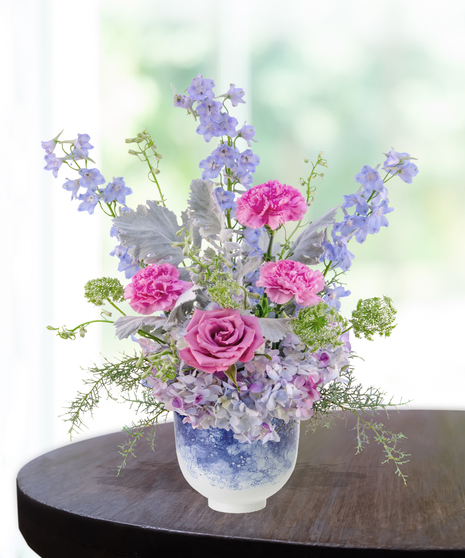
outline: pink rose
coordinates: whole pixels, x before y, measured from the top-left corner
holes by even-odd
[[[319,270],[311,270],[304,264],[296,261],[288,260],[282,260],[277,262],[267,262],[261,267],[260,276],[256,284],[258,287],[265,287],[265,291],[270,300],[276,303],[281,304],[288,303],[294,296],[297,303],[302,306],[311,306],[315,305],[322,300],[316,293],[320,292],[325,286],[324,276]]]
[[[130,306],[137,312],[144,315],[148,315],[158,311],[167,311],[172,309],[180,295],[192,286],[191,282],[179,280],[179,272],[177,268],[167,262],[163,264],[152,264],[140,270],[133,276],[130,284],[126,286],[124,297],[129,300]]]
[[[303,196],[297,189],[274,180],[254,187],[243,194],[237,201],[237,205],[236,218],[242,225],[257,229],[267,224],[273,230],[277,229],[280,225],[288,221],[298,221],[304,217],[308,207]]]
[[[213,373],[219,371],[225,371],[233,364],[239,361],[247,362],[253,359],[255,351],[264,344],[264,339],[260,330],[257,318],[253,316],[241,316],[238,310],[230,309],[225,309],[210,311],[203,311],[196,309],[187,329],[184,339],[189,346],[179,351],[181,357],[188,365],[208,373]]]

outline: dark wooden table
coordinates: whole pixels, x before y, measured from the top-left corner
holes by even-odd
[[[156,452],[152,452],[144,439],[140,443],[134,459],[118,478],[115,470],[121,459],[116,448],[125,438],[125,433],[116,433],[71,444],[35,459],[20,469],[17,483],[19,526],[26,541],[40,556],[48,558],[174,557],[205,558],[335,557],[408,556],[412,558],[427,556],[465,556],[465,412],[408,410],[390,414],[389,420],[379,419],[395,430],[405,433],[404,447],[411,455],[411,461],[403,467],[408,477],[408,487],[396,476],[392,465],[380,465],[384,455],[374,441],[360,455],[355,455],[352,414],[346,424],[339,420],[331,430],[321,429],[314,434],[302,435],[297,466],[287,485],[269,500],[265,509],[254,513],[236,515],[219,513],[207,508],[207,500],[194,491],[182,477],[176,461],[172,423],[158,428]]]

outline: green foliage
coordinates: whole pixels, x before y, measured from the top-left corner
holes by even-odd
[[[383,296],[382,298],[376,297],[369,299],[359,300],[356,310],[353,311],[351,322],[355,336],[359,338],[364,337],[369,340],[373,340],[372,338],[373,334],[377,333],[381,336],[389,337],[395,326],[394,322],[397,310],[393,307],[391,297]]]
[[[97,306],[101,306],[106,301],[120,302],[124,301],[124,289],[119,280],[114,278],[103,277],[101,278],[88,281],[85,286],[85,297],[88,301]]]
[[[71,423],[69,430],[70,437],[71,436],[84,428],[83,415],[87,413],[93,414],[99,403],[103,392],[107,399],[117,400],[111,388],[114,384],[123,391],[129,392],[138,390],[140,383],[140,375],[136,373],[139,357],[127,357],[114,363],[105,359],[104,364],[100,367],[95,366],[89,369],[91,377],[84,380],[84,385],[89,387],[88,391],[78,392],[77,396],[68,407],[65,420]]]
[[[319,302],[318,305],[302,308],[299,312],[297,317],[291,320],[291,326],[293,330],[300,339],[314,351],[320,348],[331,346],[336,347],[342,345],[340,337],[346,329],[347,323],[340,315],[335,308],[329,306],[323,302]]]
[[[324,179],[324,172],[319,173],[315,171],[317,166],[321,166],[329,168],[327,162],[322,156],[322,152],[318,153],[316,164],[312,162],[304,156],[304,161],[307,165],[310,162],[312,166],[312,169],[308,178],[306,179],[300,178],[300,184],[306,188],[306,203],[310,206],[313,202],[315,198],[316,190],[316,186],[310,183],[318,177]]]
[[[367,445],[372,434],[376,442],[382,445],[386,458],[383,464],[392,461],[396,468],[396,472],[406,484],[406,476],[402,473],[400,466],[408,462],[408,455],[398,448],[399,441],[406,438],[402,433],[396,434],[386,429],[382,423],[374,422],[370,416],[391,408],[395,408],[403,403],[384,402],[385,392],[373,387],[364,388],[355,382],[351,369],[348,367],[340,373],[341,381],[330,382],[320,389],[321,398],[313,404],[314,413],[308,427],[313,432],[318,426],[330,427],[336,418],[345,418],[341,411],[349,411],[357,417],[357,421],[355,429],[357,434],[357,443],[356,450],[358,454]]]
[[[240,286],[232,280],[224,280],[219,279],[212,287],[208,288],[208,292],[212,300],[224,308],[230,308],[234,309],[240,307],[240,305],[233,297],[234,294],[238,295],[242,292]]]
[[[159,183],[157,177],[160,172],[158,168],[162,156],[156,151],[157,147],[146,128],[143,132],[137,134],[137,136],[133,138],[129,138],[124,141],[127,143],[134,143],[138,149],[138,151],[131,149],[129,150],[129,154],[137,156],[139,160],[146,163],[149,169],[148,176],[149,180],[156,185],[160,196],[160,199],[156,201],[165,207],[166,207],[166,199],[163,194]]]
[[[155,373],[155,376],[165,381],[176,377],[177,372],[180,362],[177,354],[175,342],[173,341],[169,348],[165,348],[158,352],[150,354],[142,358],[150,365],[142,375],[142,379],[146,377],[151,373]],[[152,370],[155,366],[156,371]]]
[[[242,293],[242,289],[229,273],[224,268],[231,264],[220,254],[214,254],[210,253],[199,262],[198,268],[199,274],[199,282],[205,286],[212,301],[215,302],[224,308],[229,308],[236,309],[242,305],[234,298],[234,295],[238,296]]]

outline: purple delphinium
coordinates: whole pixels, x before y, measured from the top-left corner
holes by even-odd
[[[217,201],[218,205],[222,211],[229,209],[235,210],[237,207],[235,201],[235,192],[225,190],[221,187],[217,187],[214,191],[215,197]]]
[[[242,128],[237,132],[237,136],[242,138],[246,141],[248,146],[251,147],[251,141],[257,142],[257,140],[253,139],[253,138],[255,134],[255,130],[253,126],[249,125],[245,122]]]
[[[110,254],[112,256],[117,256],[120,260],[118,267],[118,271],[124,272],[126,279],[131,279],[141,268],[139,262],[131,257],[128,252],[128,248],[127,248],[118,244]]]
[[[411,162],[412,157],[407,153],[403,152],[396,152],[392,147],[389,153],[385,153],[386,159],[383,164],[383,169],[391,175],[398,175],[405,183],[411,183],[413,178],[419,171],[417,166]]]
[[[238,123],[237,119],[228,115],[227,113],[220,113],[219,117],[216,119],[215,126],[218,131],[218,136],[227,135],[231,137],[236,137],[236,127]]]
[[[220,135],[219,131],[215,125],[212,121],[205,121],[203,124],[202,120],[196,130],[199,135],[203,135],[206,142],[210,142],[212,138]]]
[[[235,162],[239,155],[238,151],[234,148],[228,145],[223,143],[218,146],[212,153],[211,156],[217,164],[231,168],[235,165]]]
[[[239,163],[239,167],[244,169],[248,172],[254,173],[256,169],[260,162],[260,157],[253,153],[251,149],[248,149],[240,154]]]
[[[234,84],[230,84],[229,90],[224,94],[218,97],[223,97],[230,100],[233,107],[237,107],[239,103],[245,103],[242,97],[246,94],[242,88],[236,88]]]
[[[48,141],[42,141],[41,144],[42,148],[46,151],[47,154],[52,154],[56,146],[59,143],[58,139],[62,132],[59,133],[59,134],[52,139]],[[48,169],[46,170],[51,170],[49,169]]]
[[[113,178],[113,182],[108,183],[105,189],[101,191],[104,197],[104,203],[110,203],[116,201],[123,205],[125,204],[126,196],[132,194],[132,189],[126,186],[123,177]]]
[[[58,172],[63,162],[63,159],[59,158],[58,159],[54,153],[47,153],[44,157],[45,160],[47,164],[44,168],[46,170],[51,170],[54,177],[57,178]]]
[[[92,189],[88,189],[84,194],[80,194],[77,199],[81,200],[83,202],[78,206],[78,211],[86,211],[90,214],[93,214],[95,207],[102,197]]]
[[[215,84],[213,80],[204,78],[200,73],[198,76],[192,79],[191,84],[187,90],[191,98],[192,98],[196,101],[203,101],[206,97],[212,99],[214,98],[214,94],[212,90]]]
[[[369,232],[372,234],[379,232],[381,226],[387,227],[389,224],[385,214],[392,212],[394,208],[388,206],[388,200],[382,200],[378,206],[371,206],[372,212],[368,218],[368,224],[370,228]]]
[[[71,155],[75,158],[84,158],[88,157],[90,149],[93,149],[93,147],[90,143],[90,136],[87,134],[78,134],[78,138],[73,144]]]
[[[382,192],[386,189],[385,188],[383,181],[380,176],[378,171],[367,165],[364,165],[361,171],[355,177],[355,181],[359,183],[363,186],[364,191],[369,197],[373,191]]]
[[[333,244],[327,238],[321,244],[325,251],[320,258],[320,262],[328,261],[332,262],[331,268],[338,267],[343,271],[347,271],[351,265],[351,260],[355,257],[347,248],[347,239],[344,237],[339,237],[332,231]]]
[[[95,169],[81,169],[78,171],[80,176],[81,176],[80,181],[80,186],[94,191],[95,192],[97,190],[98,186],[105,183],[105,179],[102,175],[98,169],[94,168]]]
[[[72,180],[68,179],[63,185],[62,187],[66,190],[71,192],[71,200],[76,199],[78,199],[77,193],[78,193],[80,186],[79,179]]]
[[[220,114],[221,110],[222,104],[212,99],[207,98],[196,106],[196,112],[200,118],[201,122],[206,122],[213,117]]]
[[[254,229],[247,227],[240,232],[243,236],[246,243],[253,248],[255,254],[263,254],[264,252],[259,245],[259,240],[262,233],[264,229],[261,228]]]
[[[339,312],[341,305],[340,298],[346,297],[350,295],[352,291],[345,290],[343,286],[338,286],[333,288],[325,287],[325,294],[322,299],[330,306],[335,307]]]
[[[365,198],[359,193],[356,194],[344,195],[344,201],[341,207],[343,208],[347,208],[351,207],[355,205],[355,212],[360,215],[365,216],[369,213],[369,207],[367,202]]]
[[[218,163],[212,156],[208,156],[207,159],[203,160],[199,163],[199,167],[204,169],[202,173],[202,179],[213,179],[218,177],[224,165]]]
[[[186,109],[190,111],[192,110],[193,103],[196,101],[192,98],[182,94],[177,94],[177,92],[174,96],[174,106]]]

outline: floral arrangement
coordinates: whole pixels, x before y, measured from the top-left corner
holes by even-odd
[[[311,222],[306,217],[316,192],[314,183],[327,163],[320,152],[306,179],[300,178],[300,189],[272,180],[252,187],[253,175],[261,159],[251,148],[256,130],[246,122],[240,129],[229,108],[244,102],[244,91],[233,84],[224,95],[214,96],[214,82],[199,75],[193,79],[185,94],[174,93],[174,106],[185,110],[197,121],[197,132],[207,143],[216,137],[220,143],[200,165],[201,177],[192,181],[186,209],[179,218],[168,208],[158,179],[160,155],[147,130],[125,141],[135,147],[128,152],[148,165],[149,177],[158,191],[158,199],[132,209],[125,204],[132,191],[121,176],[108,183],[89,156],[92,146],[86,133],[72,140],[53,139],[44,143],[46,167],[56,178],[63,164],[78,174],[63,183],[79,211],[93,214],[97,205],[114,221],[109,233],[119,242],[111,254],[119,259],[118,270],[125,273],[126,287],[116,278],[99,278],[85,284],[85,298],[101,310],[101,317],[70,329],[49,327],[65,340],[84,336],[93,321],[112,324],[119,339],[130,338],[139,346],[135,354],[91,368],[84,393],[79,393],[68,409],[70,434],[82,427],[82,415],[96,407],[103,392],[116,399],[118,394],[144,417],[126,428],[129,441],[120,447],[124,466],[136,443],[144,435],[153,439],[153,426],[169,411],[177,412],[196,429],[221,428],[233,431],[235,438],[244,443],[279,441],[279,424],[308,420],[311,427],[330,424],[339,411],[350,411],[357,416],[357,452],[366,445],[370,430],[384,449],[387,461],[394,461],[397,473],[405,479],[400,468],[408,456],[397,447],[402,434],[393,434],[371,419],[374,412],[396,406],[374,387],[365,389],[354,381],[350,334],[371,339],[374,333],[388,337],[394,327],[395,311],[388,296],[359,301],[350,318],[341,315],[341,299],[350,295],[342,280],[355,258],[348,248],[350,240],[361,243],[388,225],[387,214],[391,212],[386,183],[396,176],[408,184],[419,171],[409,154],[389,151],[381,169],[365,165],[355,177],[359,190],[344,197],[343,203]],[[127,315],[119,306],[125,300],[135,314]],[[55,155],[56,146],[62,147],[62,157]],[[121,315],[114,321],[110,309]]]

